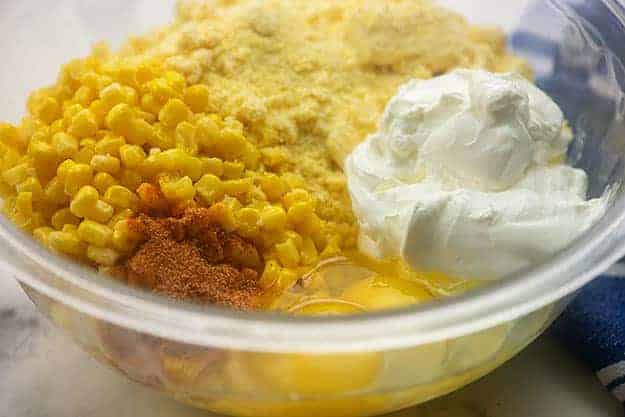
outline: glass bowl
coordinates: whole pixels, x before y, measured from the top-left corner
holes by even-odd
[[[239,416],[362,416],[386,413],[434,398],[466,385],[504,363],[537,337],[556,317],[574,292],[625,254],[625,200],[620,189],[624,174],[625,139],[623,82],[625,73],[619,59],[625,55],[621,40],[625,33],[625,8],[615,0],[578,2],[551,0],[528,6],[526,2],[510,2],[504,6],[473,6],[474,2],[444,1],[446,5],[467,11],[480,23],[496,23],[525,9],[516,29],[510,32],[510,47],[529,60],[535,69],[538,84],[562,106],[576,134],[569,152],[570,163],[586,170],[590,178],[590,197],[600,196],[609,186],[616,195],[608,212],[596,226],[550,261],[463,296],[396,311],[336,318],[295,318],[262,313],[244,313],[180,303],[133,289],[51,254],[16,229],[3,217],[0,221],[0,237],[3,247],[1,269],[17,279],[38,308],[94,357],[136,381],[162,391],[179,400],[207,410]],[[0,43],[7,64],[0,73],[0,87],[6,95],[0,108],[1,116],[17,119],[27,91],[50,81],[61,62],[86,52],[90,43],[103,38],[118,42],[129,34],[166,21],[174,1],[62,1],[51,8],[43,1],[4,2],[0,22],[5,34]]]

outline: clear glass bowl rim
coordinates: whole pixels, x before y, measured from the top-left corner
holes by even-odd
[[[52,254],[4,218],[0,219],[0,241],[4,242],[6,259],[2,266],[4,272],[37,291],[82,313],[119,326],[171,340],[195,345],[252,351],[329,353],[365,351],[402,348],[459,337],[521,317],[567,296],[604,271],[625,254],[625,195],[619,195],[600,222],[569,247],[547,262],[463,295],[400,310],[341,317],[295,317],[266,312],[242,312],[211,306],[200,306],[168,299],[135,289],[98,274],[89,268]],[[36,265],[37,273],[27,270],[22,262],[24,258]]]
[[[295,317],[263,312],[240,312],[212,306],[199,306],[159,297],[114,281],[62,257],[53,255],[27,235],[18,230],[3,216],[0,220],[0,241],[6,249],[0,270],[37,291],[80,312],[121,327],[180,342],[202,346],[251,351],[330,353],[397,349],[459,337],[521,317],[569,295],[603,272],[625,254],[625,195],[618,195],[604,217],[590,230],[568,248],[542,264],[519,272],[483,288],[460,296],[399,310],[342,317]]]

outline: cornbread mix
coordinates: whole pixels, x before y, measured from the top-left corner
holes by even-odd
[[[291,0],[245,1],[179,1],[175,20],[168,26],[128,40],[119,51],[111,51],[105,43],[94,45],[92,54],[63,65],[56,84],[33,92],[20,125],[1,124],[1,188],[5,215],[51,250],[96,267],[112,277],[175,298],[242,309],[276,309],[301,314],[339,314],[404,306],[462,291],[476,284],[436,270],[409,267],[399,253],[375,258],[363,245],[360,218],[355,217],[343,169],[345,158],[376,129],[388,102],[405,82],[432,78],[460,68],[531,75],[525,62],[507,53],[503,34],[497,29],[472,26],[462,17],[427,0],[344,0]]]

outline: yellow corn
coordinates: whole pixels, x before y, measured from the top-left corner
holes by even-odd
[[[85,138],[94,135],[98,129],[98,123],[95,115],[91,111],[87,109],[83,109],[74,115],[71,120],[71,124],[69,126],[68,133],[78,138]]]
[[[134,116],[133,108],[125,103],[121,103],[114,106],[107,115],[105,121],[108,128],[116,134],[122,136],[126,136],[130,131]]]
[[[191,180],[188,176],[173,180],[169,180],[165,179],[160,181],[160,187],[163,194],[169,201],[180,201],[191,200],[195,195],[196,191]]]
[[[120,147],[119,152],[121,161],[125,167],[130,168],[135,168],[139,166],[143,161],[146,157],[145,151],[140,146],[134,145],[124,145]]]
[[[267,197],[271,201],[279,201],[282,197],[287,191],[287,187],[285,182],[278,176],[274,174],[265,174],[258,179],[261,188]]]
[[[54,231],[55,230],[49,227],[40,227],[34,230],[33,231],[33,237],[37,240],[44,246],[48,247],[49,245],[48,239],[50,234],[50,233]]]
[[[260,219],[260,214],[258,210],[253,208],[248,207],[240,209],[236,215],[236,220],[238,225],[237,229],[242,236],[247,237],[253,237],[258,231],[258,227]]]
[[[223,163],[223,177],[226,179],[237,179],[241,177],[245,168],[244,163],[227,161]]]
[[[113,230],[107,226],[90,220],[83,220],[78,227],[77,233],[80,239],[92,245],[100,247],[106,247],[110,245],[112,240]]]
[[[78,152],[79,144],[77,139],[73,136],[63,132],[59,132],[54,135],[52,139],[52,145],[55,150],[57,155],[62,159],[67,159],[72,157]]]
[[[202,157],[200,159],[202,166],[202,172],[207,174],[211,174],[220,177],[224,174],[224,164],[222,160],[218,158]]]
[[[88,165],[84,164],[75,164],[69,168],[65,176],[65,193],[72,196],[78,192],[82,187],[91,183],[93,176],[93,172],[92,168]]]
[[[217,176],[210,174],[206,174],[195,184],[195,188],[199,196],[204,204],[210,205],[222,199],[224,195],[224,192],[222,182]]]
[[[114,266],[117,262],[121,255],[120,253],[113,249],[89,245],[87,248],[87,258],[92,261],[99,265],[108,266]]]
[[[312,265],[317,262],[319,257],[317,249],[313,241],[310,237],[306,237],[303,241],[302,248],[300,253],[301,257],[301,261],[303,265]]]
[[[80,240],[76,234],[70,232],[58,231],[49,232],[48,238],[48,242],[51,248],[63,253],[80,257],[84,255],[87,246]]]
[[[80,223],[80,219],[73,214],[68,208],[64,208],[56,211],[53,215],[51,219],[51,224],[55,230],[60,230],[67,224],[75,225],[76,227]]]
[[[105,172],[99,172],[94,176],[92,185],[97,189],[100,194],[103,194],[111,187],[118,184],[118,181],[111,175]]]
[[[43,189],[40,182],[37,178],[33,176],[28,178],[24,181],[20,183],[16,186],[16,190],[18,193],[23,192],[30,192],[32,195],[33,201],[40,201],[43,197]]]
[[[94,208],[99,199],[99,194],[97,190],[92,186],[86,185],[81,188],[75,195],[71,202],[70,207],[71,212],[76,216],[82,218],[88,217],[88,212],[93,208]]]
[[[116,185],[109,187],[104,195],[103,200],[113,206],[118,208],[125,209],[129,208],[134,209],[136,208],[139,202],[139,199],[137,195],[128,189],[123,186]]]
[[[280,232],[285,229],[287,220],[287,216],[285,212],[282,207],[276,206],[270,206],[261,211],[261,224],[264,229],[271,232]]]
[[[127,221],[120,221],[115,224],[112,240],[113,240],[113,247],[122,252],[126,253],[131,251],[141,239],[141,236],[131,230]]]
[[[3,180],[10,185],[14,186],[26,180],[30,176],[35,174],[34,170],[28,163],[24,163],[15,166],[3,172],[2,177]]]
[[[199,147],[196,138],[196,127],[192,124],[188,122],[182,122],[177,125],[175,132],[176,142],[176,147],[182,150],[189,155],[197,155]]]
[[[120,169],[120,160],[114,156],[106,155],[94,155],[91,160],[90,164],[93,170],[97,172],[103,172],[115,175]]]
[[[190,111],[185,103],[178,99],[170,99],[165,105],[159,112],[159,119],[164,126],[170,128],[174,128],[180,123],[187,120],[190,116]]]
[[[106,136],[98,141],[96,144],[95,149],[96,154],[106,155],[119,156],[119,150],[126,142],[123,137],[115,136]]]
[[[130,190],[135,190],[144,182],[143,178],[140,173],[129,169],[123,169],[119,177],[121,186],[122,185]]]
[[[278,258],[281,264],[286,267],[295,267],[299,264],[300,260],[300,254],[296,246],[296,245],[292,239],[288,239],[283,242],[276,245],[275,247]]]
[[[200,84],[186,88],[184,96],[184,101],[194,113],[201,113],[207,111],[209,104],[209,90],[207,86]]]

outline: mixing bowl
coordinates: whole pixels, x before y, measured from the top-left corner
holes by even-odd
[[[164,392],[181,401],[215,412],[243,416],[360,416],[386,413],[443,395],[481,377],[515,355],[542,332],[558,314],[574,292],[625,254],[625,200],[621,188],[624,173],[625,139],[625,101],[622,90],[625,74],[620,60],[625,54],[620,38],[625,36],[625,7],[615,0],[577,2],[552,0],[530,6],[518,1],[498,7],[506,14],[498,15],[496,6],[476,9],[474,2],[446,1],[445,5],[471,11],[477,22],[498,23],[513,11],[525,9],[510,37],[512,49],[532,62],[539,83],[564,109],[576,138],[569,152],[570,163],[587,171],[590,181],[590,197],[600,196],[608,187],[615,194],[609,211],[594,228],[549,261],[462,296],[396,311],[335,318],[295,318],[262,313],[241,313],[213,307],[191,305],[162,298],[125,286],[48,252],[4,219],[0,220],[4,275],[15,277],[39,309],[99,361],[109,364],[130,378]],[[1,117],[17,118],[27,91],[50,80],[60,62],[85,52],[91,42],[103,37],[117,42],[128,34],[165,21],[173,2],[133,1],[59,1],[51,8],[42,1],[4,2],[0,8],[3,58],[0,85],[5,96],[0,108]]]

